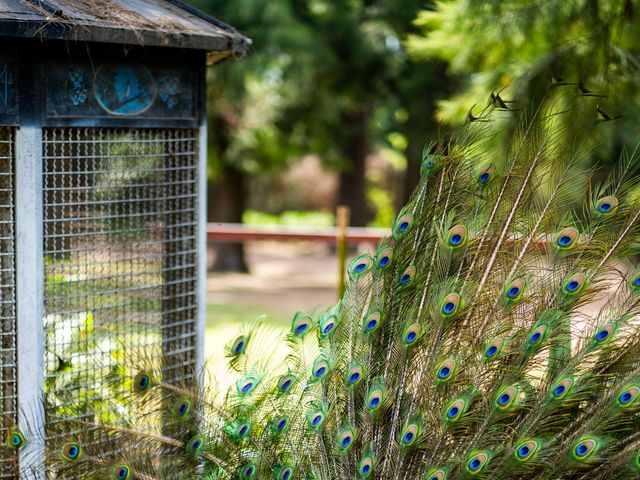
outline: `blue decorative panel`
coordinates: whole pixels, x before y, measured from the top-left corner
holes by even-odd
[[[91,62],[66,64],[58,62],[49,62],[45,67],[45,123],[55,123],[59,121],[85,121],[89,119],[118,119],[125,122],[136,120],[156,121],[171,120],[185,120],[185,126],[195,125],[197,118],[197,96],[196,71],[191,67],[170,62],[116,61],[107,60],[96,63]]]
[[[17,69],[15,64],[4,62],[0,59],[0,123],[11,124],[17,119],[18,109],[17,78]]]

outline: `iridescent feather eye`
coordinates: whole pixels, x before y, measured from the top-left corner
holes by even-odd
[[[312,318],[299,312],[297,312],[292,321],[291,332],[294,336],[302,337],[312,329],[313,323]]]
[[[368,394],[366,398],[366,408],[368,412],[372,414],[378,411],[382,406],[386,398],[386,391],[381,385],[377,384],[372,387]]]
[[[375,459],[371,453],[367,452],[359,462],[358,471],[360,478],[368,478],[372,473],[375,466]]]
[[[489,361],[494,360],[499,357],[504,345],[504,339],[500,337],[496,337],[491,343],[487,345],[484,351],[484,357],[485,361]]]
[[[339,449],[344,452],[350,449],[354,443],[356,438],[356,431],[351,427],[346,427],[337,433],[337,444]]]
[[[112,480],[128,480],[130,476],[130,469],[128,465],[124,464],[117,464],[112,468],[111,475]]]
[[[174,401],[170,407],[170,411],[175,417],[180,418],[185,417],[190,411],[191,406],[191,402],[187,399],[183,398],[179,398]]]
[[[271,429],[273,433],[278,434],[283,433],[286,429],[288,425],[288,420],[286,417],[282,416],[283,417],[278,417],[271,422]]]
[[[627,385],[619,392],[616,398],[616,404],[620,407],[627,410],[632,409],[637,409],[640,405],[640,387],[636,385]]]
[[[62,446],[61,451],[61,456],[63,460],[70,463],[76,461],[81,458],[82,454],[82,449],[79,443],[74,441],[70,441],[72,442],[67,442]]]
[[[607,343],[614,335],[616,331],[616,325],[610,323],[600,327],[599,327],[593,337],[593,342],[597,345],[601,345]]]
[[[7,431],[6,438],[5,442],[7,447],[14,449],[19,449],[23,447],[26,442],[25,438],[21,432],[18,429],[12,428]]]
[[[440,167],[442,163],[442,155],[437,154],[433,153],[423,153],[423,159],[421,165],[421,175],[426,175],[433,172],[437,171]]]
[[[236,382],[236,388],[239,395],[243,396],[247,396],[253,393],[259,383],[259,379],[253,375],[249,375],[242,378]]]
[[[285,466],[278,467],[276,470],[276,476],[277,480],[291,480],[291,479],[293,475],[293,467],[290,465],[283,465]]]
[[[560,400],[566,397],[572,390],[574,383],[573,379],[569,378],[565,378],[552,386],[549,392],[549,395],[552,400]]]
[[[568,296],[576,295],[583,291],[585,287],[587,282],[587,277],[581,273],[577,273],[572,275],[563,282],[563,293]]]
[[[633,293],[637,293],[640,292],[640,270],[635,269],[637,270],[635,272],[632,276],[629,282],[631,289]]]
[[[400,437],[400,443],[402,447],[410,447],[414,445],[419,437],[421,432],[421,426],[417,423],[409,423],[402,431]]]
[[[439,382],[447,382],[452,380],[456,372],[457,366],[457,361],[453,358],[449,358],[440,363],[437,367],[436,372],[436,380]]]
[[[406,287],[412,284],[415,278],[416,272],[416,268],[412,265],[406,267],[400,276],[399,283],[400,287]]]
[[[204,443],[203,437],[200,435],[195,435],[185,442],[185,451],[187,454],[194,455],[198,454],[202,450]]]
[[[133,385],[135,392],[142,393],[147,391],[151,388],[152,384],[151,377],[147,372],[141,371],[134,378]]]
[[[324,422],[325,418],[324,412],[319,410],[315,411],[307,413],[307,422],[310,429],[315,430],[320,428]]]
[[[364,377],[364,366],[360,364],[354,364],[346,371],[345,380],[345,384],[349,387],[355,387],[361,382]]]
[[[433,469],[428,472],[425,478],[428,480],[446,480],[448,474],[447,470],[440,468],[436,469]]]
[[[407,325],[404,330],[402,336],[402,343],[404,347],[408,347],[413,345],[417,342],[420,337],[422,329],[420,325],[416,322]]]
[[[251,422],[245,421],[239,421],[235,426],[233,433],[234,438],[239,439],[243,439],[248,437],[251,431],[252,426]]]
[[[277,384],[278,392],[284,394],[290,391],[294,384],[296,379],[293,375],[289,374],[285,374],[280,377]]]
[[[247,343],[247,338],[245,335],[241,335],[233,342],[230,348],[231,353],[234,355],[239,355],[243,353],[244,353]]]
[[[453,249],[457,249],[462,247],[466,244],[467,236],[467,230],[466,226],[462,225],[456,225],[450,229],[447,235],[447,246]]]
[[[393,260],[393,248],[388,246],[380,248],[376,254],[375,264],[378,269],[383,270],[390,266]]]
[[[521,279],[517,279],[508,283],[503,289],[503,298],[507,303],[511,303],[516,302],[522,299],[524,291],[526,284],[525,280]]]
[[[546,337],[547,329],[547,325],[540,325],[535,327],[529,335],[527,341],[529,347],[537,347],[542,344],[542,343]]]
[[[381,312],[377,311],[372,311],[366,315],[363,321],[362,329],[364,334],[370,334],[377,330],[381,323],[382,317]]]
[[[605,196],[596,201],[594,208],[594,212],[596,217],[600,217],[607,216],[613,214],[617,210],[619,202],[615,196]]]
[[[350,278],[356,278],[364,274],[370,270],[373,265],[373,260],[370,255],[364,254],[359,256],[352,260],[348,268]]]
[[[327,338],[331,336],[334,332],[338,324],[338,317],[334,314],[326,314],[321,317],[320,323],[320,334],[321,338]]]
[[[460,296],[456,293],[450,293],[446,295],[440,304],[440,313],[443,317],[448,318],[454,317],[458,312],[460,307],[461,301]]]
[[[578,230],[569,227],[562,230],[558,233],[555,239],[554,243],[556,247],[560,250],[568,250],[573,248],[577,243],[578,238],[579,234]]]
[[[314,362],[312,369],[312,380],[320,380],[324,378],[329,372],[329,363],[324,357],[320,356]]]
[[[490,453],[487,451],[482,451],[478,452],[472,452],[469,457],[466,464],[466,471],[472,475],[476,475],[482,472],[482,471],[486,466],[490,459]]]
[[[516,459],[520,462],[526,462],[530,460],[535,457],[539,450],[541,446],[540,440],[535,439],[531,439],[522,442],[518,444],[515,450],[514,455]]]
[[[573,449],[573,454],[574,458],[584,463],[590,457],[598,451],[601,445],[600,441],[597,437],[587,436],[583,436],[574,444]]]
[[[396,237],[400,237],[406,234],[410,230],[413,225],[414,221],[414,215],[411,213],[401,213],[397,218],[394,224],[393,231],[393,235]]]
[[[449,423],[453,423],[457,422],[466,410],[466,401],[463,399],[457,399],[450,403],[446,410],[445,417],[445,422]]]
[[[492,165],[490,165],[485,168],[481,170],[478,176],[478,182],[481,186],[485,186],[491,182],[493,180],[495,172],[495,167]]]
[[[495,406],[501,410],[505,410],[512,406],[517,398],[518,394],[518,391],[515,387],[512,386],[505,388],[499,392],[495,399]]]
[[[250,463],[245,465],[240,469],[240,477],[243,479],[250,479],[254,477],[256,472],[256,466],[254,463]]]

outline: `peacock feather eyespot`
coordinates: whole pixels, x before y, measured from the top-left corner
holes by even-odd
[[[381,312],[377,311],[372,311],[365,316],[362,326],[363,333],[366,335],[370,334],[377,330],[381,323],[382,317]]]
[[[495,168],[492,164],[481,170],[478,176],[478,182],[481,186],[485,186],[489,184],[494,178],[495,174]]]
[[[463,399],[457,399],[450,403],[446,410],[445,418],[445,422],[449,423],[453,423],[457,422],[466,411],[467,402]]]
[[[640,274],[637,274],[632,277],[630,283],[632,291],[636,292],[640,291]]]
[[[636,470],[640,470],[640,450],[638,450],[633,456],[633,460],[632,465]]]
[[[319,410],[315,410],[307,413],[307,419],[308,427],[312,430],[318,430],[323,424],[325,419],[325,415],[323,411]]]
[[[594,213],[596,217],[603,217],[608,216],[616,212],[619,204],[618,199],[614,196],[606,196],[597,200],[594,206]]]
[[[61,449],[61,456],[64,461],[71,463],[76,461],[80,459],[82,455],[82,448],[79,443],[74,441],[64,443]]]
[[[374,263],[372,257],[366,254],[364,254],[357,257],[351,261],[348,268],[349,276],[352,278],[356,278],[364,274],[370,270]]]
[[[421,431],[421,427],[419,423],[412,422],[405,426],[401,433],[400,438],[400,445],[403,447],[409,447],[414,446],[420,435]]]
[[[170,407],[170,411],[175,417],[180,418],[185,417],[190,411],[191,407],[191,403],[189,399],[179,398],[174,401]]]
[[[240,421],[235,425],[235,429],[233,433],[234,438],[239,439],[243,439],[248,437],[250,433],[252,426],[251,422],[245,421]]]
[[[510,408],[514,403],[518,397],[519,393],[518,389],[512,385],[501,390],[497,395],[495,399],[495,406],[500,410],[506,410]]]
[[[475,451],[470,454],[466,463],[466,469],[469,474],[474,475],[480,474],[483,471],[490,460],[491,456],[490,452],[486,450],[482,451]]]
[[[329,372],[330,367],[328,362],[322,355],[316,359],[312,367],[312,380],[321,380],[326,377]]]
[[[522,462],[526,462],[534,458],[540,449],[541,447],[541,441],[537,439],[529,439],[519,443],[516,447],[514,454],[517,461]]]
[[[455,358],[448,358],[439,364],[436,368],[436,380],[439,382],[447,382],[451,381],[454,377],[457,370],[457,362]]]
[[[368,478],[372,473],[374,469],[375,465],[375,459],[369,450],[364,455],[361,459],[359,463],[358,469],[358,473],[360,478]]]
[[[616,404],[621,408],[628,410],[634,410],[640,408],[640,386],[632,384],[624,387],[620,390],[616,398]]]
[[[271,423],[271,428],[272,432],[276,434],[280,434],[284,432],[286,429],[289,423],[287,417],[282,416],[274,419]]]
[[[467,236],[468,235],[466,226],[462,225],[456,225],[450,229],[447,235],[447,246],[451,249],[458,249],[462,247],[466,244]]]
[[[147,391],[151,388],[152,384],[152,380],[150,375],[146,371],[141,371],[134,377],[133,386],[135,391],[139,393],[143,393]]]
[[[416,274],[416,268],[412,265],[408,265],[400,276],[399,280],[399,284],[401,288],[408,287],[414,282]]]
[[[379,384],[374,384],[370,390],[366,398],[366,408],[368,412],[372,414],[377,412],[382,406],[386,398],[386,390]]]
[[[406,212],[408,213],[400,213],[396,219],[393,228],[393,235],[398,238],[403,236],[410,231],[413,225],[414,221],[414,214]]]
[[[323,315],[320,321],[320,337],[324,339],[330,337],[335,331],[337,327],[339,321],[337,315],[332,313],[328,313]]]
[[[259,378],[253,375],[249,375],[242,378],[236,382],[236,388],[239,395],[244,396],[248,396],[252,394],[255,390],[260,382]]]
[[[551,400],[561,400],[567,397],[571,392],[573,388],[574,382],[573,378],[564,378],[552,386],[549,392],[549,396]]]
[[[598,346],[606,343],[613,338],[616,331],[616,325],[612,323],[608,323],[601,327],[599,327],[593,337],[593,343]]]
[[[337,444],[340,451],[344,452],[350,449],[353,445],[357,436],[356,430],[352,427],[348,426],[340,430],[337,434]]]
[[[578,229],[573,228],[569,227],[560,231],[557,235],[554,242],[555,246],[560,250],[569,250],[575,247],[577,243],[579,235]]]
[[[365,371],[364,365],[360,364],[353,364],[346,372],[345,379],[345,383],[347,386],[352,388],[356,386],[361,382],[364,377]]]
[[[496,337],[492,342],[487,345],[484,351],[484,357],[485,361],[491,361],[499,358],[501,352],[504,346],[504,339],[500,337]]]
[[[276,469],[276,479],[279,480],[291,480],[294,472],[293,466],[289,465],[284,465],[277,468]]]
[[[295,375],[289,374],[285,374],[280,377],[277,384],[278,393],[284,394],[289,393],[295,383],[296,379]]]
[[[245,335],[241,335],[233,342],[230,348],[231,353],[234,355],[240,355],[244,353],[245,351],[248,339]]]
[[[460,308],[461,304],[461,298],[459,294],[455,293],[448,293],[443,299],[440,303],[440,315],[446,318],[451,318],[455,316],[458,312]]]
[[[23,434],[16,428],[9,428],[6,435],[6,441],[5,439],[6,446],[12,449],[18,449],[22,448],[26,444],[26,440]]]
[[[402,336],[402,343],[403,347],[409,347],[415,344],[419,339],[421,335],[422,329],[419,323],[415,322],[407,325],[404,330]]]
[[[563,293],[568,296],[573,296],[581,293],[584,289],[587,283],[587,278],[584,274],[580,273],[576,273],[567,278],[563,283]]]
[[[428,480],[446,480],[448,475],[448,470],[441,468],[437,468],[429,471],[425,477]]]
[[[423,158],[421,166],[421,175],[426,175],[432,173],[436,171],[440,168],[442,164],[442,160],[443,156],[438,154],[432,153],[423,154]]]
[[[503,289],[503,298],[507,304],[517,302],[522,299],[526,283],[524,279],[515,279],[507,284]]]
[[[386,246],[388,247],[383,247],[378,250],[376,254],[375,265],[380,270],[384,270],[392,264],[393,258],[393,251],[394,253],[393,247]]]
[[[291,332],[294,336],[300,337],[304,337],[306,333],[310,331],[313,326],[313,320],[310,316],[302,314],[301,312],[297,312],[292,321]]]
[[[197,455],[202,449],[204,445],[204,440],[202,436],[197,434],[189,438],[185,443],[185,452],[190,455]]]
[[[111,480],[128,480],[131,474],[131,470],[127,464],[116,464],[111,470]]]
[[[586,461],[599,450],[602,445],[601,441],[598,437],[592,436],[583,436],[574,444],[572,453],[574,458],[582,462]]]
[[[528,347],[537,347],[541,345],[546,338],[547,332],[547,325],[543,325],[536,326],[529,335],[527,341]]]
[[[256,464],[254,463],[249,463],[241,467],[239,475],[241,479],[250,479],[254,477],[256,472]]]

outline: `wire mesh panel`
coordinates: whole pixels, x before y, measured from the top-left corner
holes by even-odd
[[[45,350],[45,386],[49,416],[88,417],[98,412],[121,409],[129,392],[113,378],[134,371],[141,358],[155,359],[168,381],[180,381],[191,375],[196,353],[197,275],[198,130],[161,129],[50,128],[43,131],[44,272]]]
[[[0,439],[4,439],[10,423],[16,421],[17,409],[16,309],[15,304],[15,257],[14,224],[14,129],[7,127],[0,127],[0,415]],[[0,457],[0,478],[12,478],[14,457],[7,453]]]

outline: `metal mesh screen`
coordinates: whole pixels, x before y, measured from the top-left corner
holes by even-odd
[[[0,127],[0,415],[0,439],[4,439],[9,423],[16,420],[17,404],[16,312],[15,301],[15,274],[14,209],[14,161],[13,157],[14,143],[14,129],[7,127]],[[11,455],[4,453],[0,460],[0,478],[11,478],[14,471],[10,464],[15,460]]]
[[[134,371],[141,357],[157,359],[166,379],[180,381],[191,375],[195,360],[197,301],[197,189],[198,137],[196,130],[166,129],[51,128],[43,130],[43,145],[45,313],[45,383],[49,418],[61,415],[82,418],[93,413],[121,408],[129,391],[114,389],[113,376]]]

